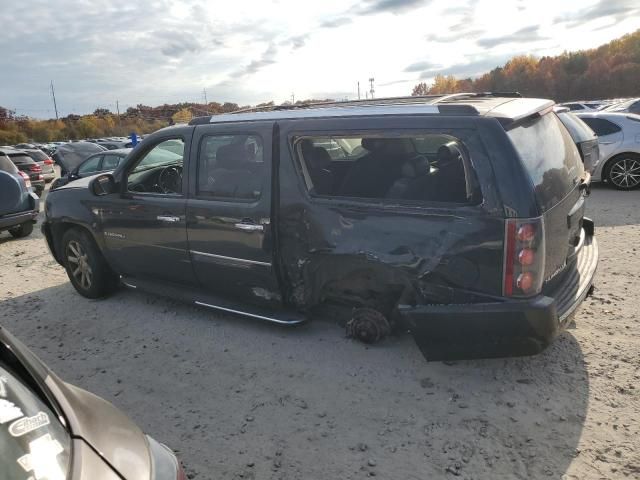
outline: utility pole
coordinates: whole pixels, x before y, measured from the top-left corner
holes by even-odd
[[[55,96],[55,92],[52,80],[50,84],[50,85],[52,97],[53,99],[54,107],[56,118],[57,121],[58,119],[58,114],[56,100]]]
[[[205,105],[208,105],[207,96],[206,88],[202,90],[204,91],[203,92]]]
[[[357,84],[358,98],[359,101],[361,99],[360,92],[360,83],[358,80]]]
[[[120,120],[119,101],[119,100],[116,100],[117,115],[118,121],[118,126],[120,126],[121,125]]]
[[[291,95],[291,103],[292,105],[295,104],[295,96],[293,92]]]
[[[374,87],[374,79],[372,76],[370,79],[369,77],[370,87],[370,94],[372,100],[374,97],[375,90]]]

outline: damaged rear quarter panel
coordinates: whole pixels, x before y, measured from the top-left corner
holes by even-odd
[[[387,313],[398,303],[449,303],[467,301],[476,294],[500,296],[501,286],[504,225],[489,160],[476,133],[469,127],[466,132],[448,130],[440,119],[436,130],[464,138],[469,147],[484,199],[480,205],[448,208],[430,206],[384,205],[343,199],[311,198],[300,178],[290,145],[293,135],[353,130],[374,129],[433,129],[424,118],[418,119],[358,119],[357,128],[350,124],[355,119],[319,120],[310,126],[306,121],[303,130],[297,130],[294,122],[283,122],[280,139],[281,160],[280,165],[279,234],[281,268],[285,279],[285,295],[288,301],[299,308],[308,308],[328,300],[351,306],[371,306]],[[469,119],[454,122],[457,127],[462,123],[473,126]]]

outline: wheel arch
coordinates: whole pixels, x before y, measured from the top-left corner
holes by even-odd
[[[66,220],[51,224],[49,228],[53,246],[52,251],[56,260],[60,265],[64,265],[62,261],[64,255],[62,243],[62,239],[66,232],[73,228],[76,228],[85,231],[94,242],[100,251],[103,252],[103,242],[99,241],[92,230],[82,223]],[[45,232],[47,236],[49,235]]]

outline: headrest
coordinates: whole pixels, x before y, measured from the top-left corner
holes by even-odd
[[[430,162],[425,156],[421,155],[417,155],[404,163],[402,166],[401,171],[403,177],[414,178],[426,175],[430,173]]]
[[[439,147],[437,152],[437,156],[439,164],[442,164],[457,160],[461,158],[461,153],[456,142],[452,141],[445,144]]]
[[[331,157],[325,148],[321,147],[313,147],[310,152],[309,160],[314,168],[323,168],[328,167],[331,163]]]
[[[248,161],[247,152],[243,145],[235,144],[230,144],[219,147],[216,153],[216,168],[235,169],[241,169]]]

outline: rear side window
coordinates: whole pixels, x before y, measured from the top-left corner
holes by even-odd
[[[601,118],[580,117],[598,136],[604,136],[614,134],[621,131],[621,127],[612,122]]]
[[[102,156],[95,156],[85,161],[78,169],[78,173],[83,174],[91,173],[97,171],[99,166],[100,160]]]
[[[544,211],[548,210],[561,201],[579,182],[584,172],[582,162],[577,148],[569,134],[555,114],[551,113],[516,127],[507,132],[520,156],[534,186],[539,206]]]
[[[14,174],[18,172],[18,169],[8,157],[2,154],[0,154],[0,171],[2,171]]]
[[[102,167],[102,170],[114,170],[119,164],[122,158],[123,157],[117,156],[119,155],[106,154],[103,159]]]
[[[479,191],[467,149],[460,139],[447,134],[422,133],[394,135],[373,132],[350,136],[333,135],[321,136],[303,136],[294,138],[294,145],[306,186],[311,196],[363,199],[372,199],[378,202],[396,203],[400,202],[419,203],[428,202],[466,204],[478,202]]]
[[[197,195],[201,197],[211,197],[232,200],[250,201],[258,199],[261,195],[264,175],[268,173],[264,165],[263,141],[258,135],[236,134],[238,135],[224,135],[206,136],[201,141],[198,160],[197,185]]]

